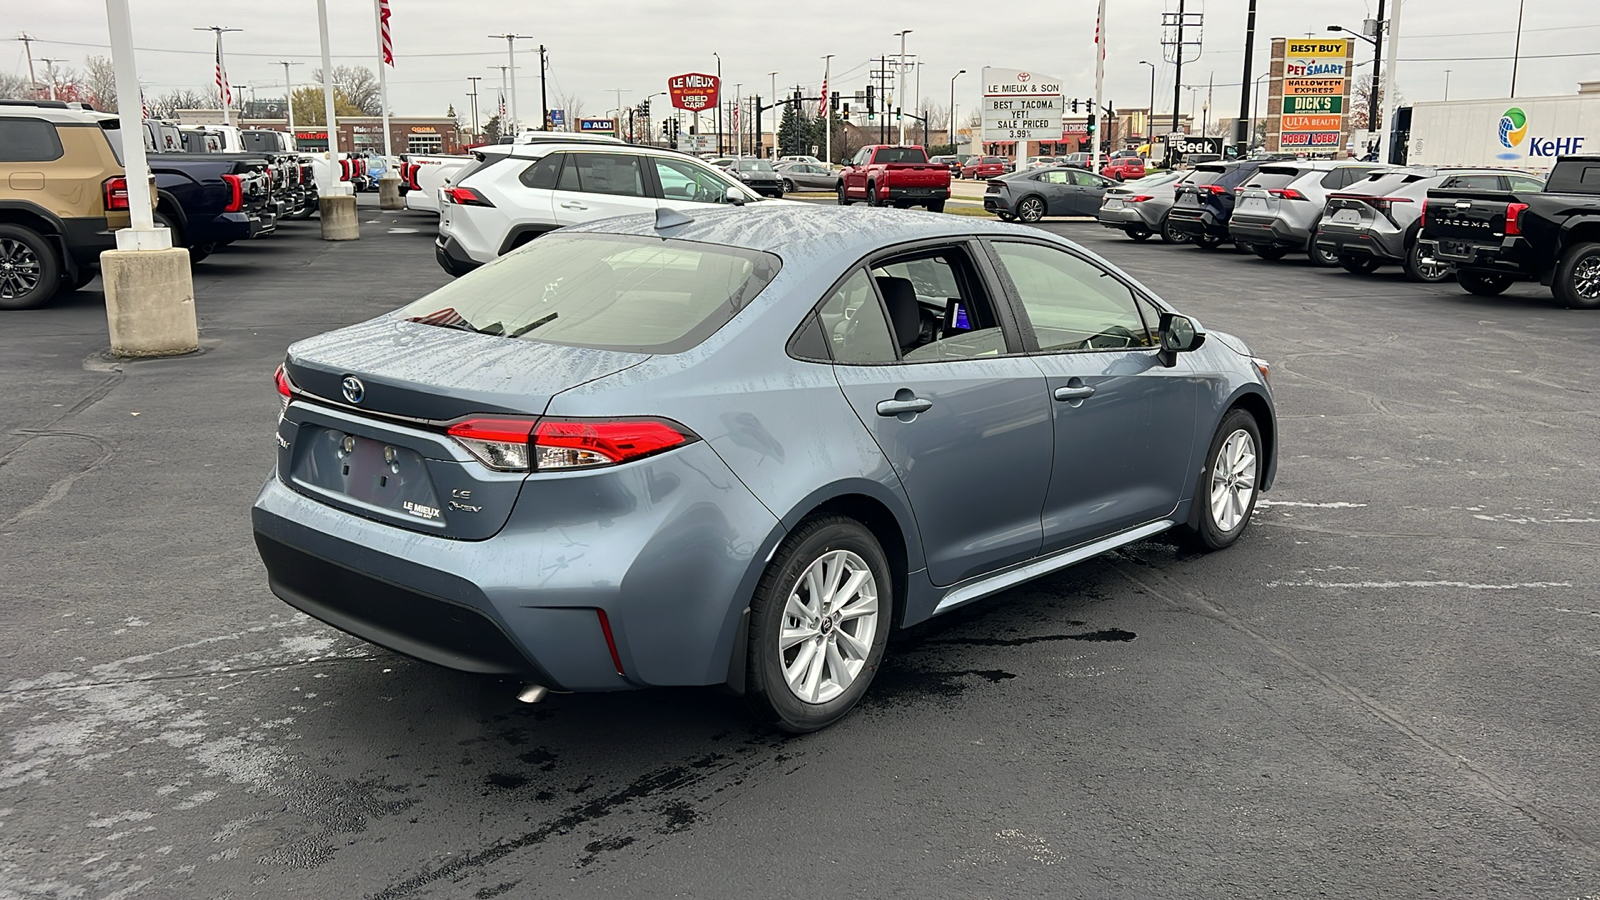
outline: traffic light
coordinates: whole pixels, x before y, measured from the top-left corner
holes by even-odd
[[[833,91],[829,99],[830,99],[830,110],[836,113],[840,110],[840,93],[837,91]]]
[[[850,115],[850,106],[849,102],[843,102],[842,107],[843,117],[848,119]],[[839,96],[835,93],[835,99]]]
[[[1079,113],[1080,109],[1080,103],[1079,99],[1075,98],[1071,102],[1071,111],[1075,114]]]
[[[901,108],[897,106],[895,109],[895,118],[898,123],[902,118],[902,112]]]
[[[874,97],[874,86],[870,84],[866,86],[866,106],[869,117],[875,112]]]
[[[1090,112],[1087,117],[1087,128],[1086,133],[1091,137],[1096,134],[1097,125],[1095,113]]]
[[[803,99],[801,89],[796,88],[791,98],[798,108]]]

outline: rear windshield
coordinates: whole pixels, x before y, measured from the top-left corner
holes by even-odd
[[[1181,177],[1183,173],[1170,171],[1147,176],[1136,180],[1126,182],[1121,186],[1125,189],[1139,189],[1160,186],[1176,181]]]
[[[989,164],[1004,164],[1010,162],[1009,158],[999,157],[983,157],[980,163]]]
[[[735,168],[740,171],[745,171],[772,172],[774,170],[770,162],[766,160],[742,159],[735,162]]]
[[[460,185],[466,177],[484,168],[507,159],[505,154],[497,153],[493,154],[481,153],[475,153],[472,160],[467,162],[447,178],[447,182]]]
[[[1287,167],[1263,167],[1251,178],[1246,181],[1247,185],[1252,188],[1273,189],[1285,187],[1297,179],[1301,174],[1298,169]]]
[[[920,148],[891,147],[879,149],[875,154],[874,163],[926,163],[927,159],[925,151]]]
[[[1221,167],[1209,167],[1203,166],[1194,169],[1185,183],[1191,185],[1206,185],[1218,181],[1224,174],[1226,170]]]
[[[711,244],[637,236],[577,234],[545,236],[399,310],[399,316],[427,324],[570,346],[644,353],[679,353],[694,347],[726,323],[764,289],[781,268],[780,260],[771,254]]]
[[[280,152],[285,144],[280,133],[266,131],[241,131],[240,136],[243,147],[250,152]]]

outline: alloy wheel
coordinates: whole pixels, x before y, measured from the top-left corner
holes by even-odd
[[[876,581],[865,559],[851,550],[834,550],[823,554],[803,571],[788,594],[778,638],[779,661],[788,688],[801,702],[823,704],[843,694],[859,677],[871,651],[878,626],[878,593]]]
[[[1411,251],[1414,270],[1421,281],[1431,283],[1445,280],[1452,274],[1453,268],[1450,264],[1441,262],[1433,257],[1431,262],[1426,262],[1420,243],[1414,245]]]
[[[1030,197],[1023,200],[1018,209],[1018,217],[1020,221],[1031,223],[1040,221],[1044,215],[1044,203],[1036,197]]]
[[[1218,529],[1229,533],[1239,527],[1254,495],[1256,483],[1257,456],[1254,441],[1248,431],[1241,428],[1231,433],[1218,452],[1211,477],[1210,502],[1213,519]]]
[[[1580,297],[1586,300],[1600,300],[1600,255],[1593,255],[1580,261],[1573,271],[1572,278],[1573,290]]]
[[[21,241],[9,238],[0,238],[0,298],[7,299],[20,298],[35,290],[39,283],[42,264],[31,248]]]

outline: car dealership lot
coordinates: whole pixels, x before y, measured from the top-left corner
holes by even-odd
[[[98,285],[39,310],[4,315],[0,361],[9,400],[0,406],[0,595],[9,616],[0,672],[0,896],[130,896],[761,896],[802,891],[889,896],[1257,896],[1277,894],[1577,897],[1600,891],[1600,766],[1595,765],[1600,523],[1593,458],[1600,318],[1558,308],[1532,283],[1493,300],[1404,281],[1397,270],[1362,278],[1297,262],[1129,240],[1092,222],[1046,224],[1110,258],[1203,324],[1240,335],[1271,362],[1283,439],[1278,481],[1240,545],[1202,557],[1155,539],[943,617],[896,643],[859,712],[823,733],[789,740],[753,726],[737,700],[706,690],[553,697],[534,707],[514,702],[515,685],[414,663],[300,617],[269,593],[250,535],[248,508],[272,461],[273,369],[289,342],[392,309],[448,279],[432,260],[433,221],[420,213],[379,213],[364,202],[361,242],[323,244],[314,223],[284,223],[273,242],[232,247],[195,268],[204,353],[188,359],[109,364]]]

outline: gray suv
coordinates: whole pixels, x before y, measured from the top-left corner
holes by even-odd
[[[1455,267],[1425,255],[1418,244],[1423,206],[1430,188],[1451,188],[1496,191],[1542,191],[1545,181],[1533,175],[1506,170],[1484,169],[1440,169],[1419,167],[1378,173],[1328,197],[1315,241],[1321,251],[1336,256],[1340,265],[1353,273],[1367,274],[1384,265],[1400,264],[1410,280],[1432,284],[1453,279]]]
[[[1337,255],[1319,248],[1314,240],[1327,195],[1364,179],[1370,174],[1385,167],[1364,163],[1318,160],[1272,162],[1260,167],[1238,192],[1235,207],[1228,226],[1229,233],[1239,248],[1247,248],[1263,259],[1279,259],[1292,252],[1305,252],[1316,265],[1331,266],[1339,264]]]
[[[882,662],[889,633],[1171,528],[1200,550],[1228,547],[1247,529],[1256,498],[1274,479],[1278,432],[1266,366],[1237,337],[1203,330],[1127,275],[1064,239],[1037,229],[967,217],[794,203],[622,216],[553,231],[386,316],[293,344],[278,374],[276,466],[253,506],[254,535],[273,591],[290,605],[359,637],[440,666],[519,679],[530,702],[548,690],[611,691],[666,685],[726,685],[776,727],[800,733],[829,725],[859,701]]]

